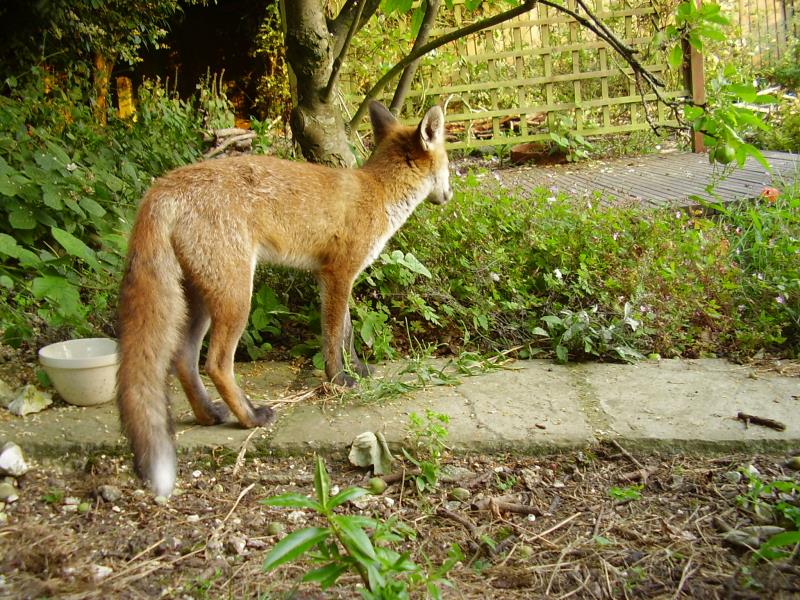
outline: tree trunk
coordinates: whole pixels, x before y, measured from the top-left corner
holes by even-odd
[[[287,0],[283,7],[286,30],[287,63],[293,72],[296,96],[290,119],[293,135],[306,159],[310,161],[335,166],[352,167],[356,161],[349,142],[345,123],[337,106],[335,93],[325,94],[335,57],[336,38],[330,33],[321,0]]]

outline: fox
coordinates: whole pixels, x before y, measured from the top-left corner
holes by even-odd
[[[267,425],[277,416],[269,406],[254,406],[234,380],[234,354],[249,317],[255,267],[260,261],[310,271],[316,278],[320,292],[325,374],[332,382],[350,387],[356,383],[345,367],[345,353],[353,372],[367,378],[373,369],[359,359],[355,352],[349,302],[355,278],[377,258],[391,237],[425,199],[439,206],[453,198],[445,140],[445,117],[441,106],[432,106],[416,127],[402,125],[385,106],[373,100],[368,107],[375,145],[371,154],[361,167],[344,169],[259,155],[245,155],[208,160],[174,169],[156,180],[143,196],[131,231],[118,302],[118,340],[120,357],[116,399],[122,430],[132,449],[135,473],[159,496],[170,496],[177,478],[177,461],[167,379],[176,374],[199,425],[214,425],[226,421],[231,411],[244,429]],[[199,374],[202,342],[211,330],[204,367],[223,402],[212,402]]]

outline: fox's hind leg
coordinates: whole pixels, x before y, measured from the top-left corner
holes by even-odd
[[[242,426],[249,428],[265,425],[274,419],[274,411],[267,406],[255,407],[235,382],[234,367],[234,354],[240,337],[246,325],[249,316],[252,273],[243,273],[244,277],[228,272],[224,281],[224,288],[215,289],[204,295],[211,319],[212,328],[206,365],[206,370],[223,399],[239,421]]]
[[[223,403],[211,401],[207,390],[200,377],[198,365],[201,351],[202,342],[210,326],[210,317],[205,302],[196,288],[190,282],[184,282],[183,288],[188,310],[188,317],[185,324],[181,342],[174,358],[174,365],[180,382],[196,417],[197,422],[202,425],[212,425],[224,422],[230,413]]]
[[[368,377],[372,375],[373,371],[372,367],[361,361],[356,352],[354,344],[354,335],[349,308],[345,309],[344,328],[344,339],[349,347],[349,356],[354,371],[361,377]]]

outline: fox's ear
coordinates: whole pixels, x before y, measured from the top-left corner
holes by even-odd
[[[393,114],[383,105],[379,102],[373,100],[369,104],[369,113],[376,144],[382,140],[388,132],[397,124],[397,120]]]
[[[441,107],[437,105],[430,108],[420,123],[419,130],[420,140],[423,148],[427,151],[433,146],[443,143],[445,132],[444,125],[445,119],[443,111]]]

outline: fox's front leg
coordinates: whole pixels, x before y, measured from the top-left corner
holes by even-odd
[[[349,299],[354,277],[337,277],[331,272],[323,272],[318,276],[321,290],[323,347],[326,375],[334,383],[351,387],[355,385],[355,380],[345,372],[345,367],[343,357],[345,345],[350,352],[355,370],[360,374],[369,374],[368,370],[355,355],[353,350],[352,329],[349,312]]]

